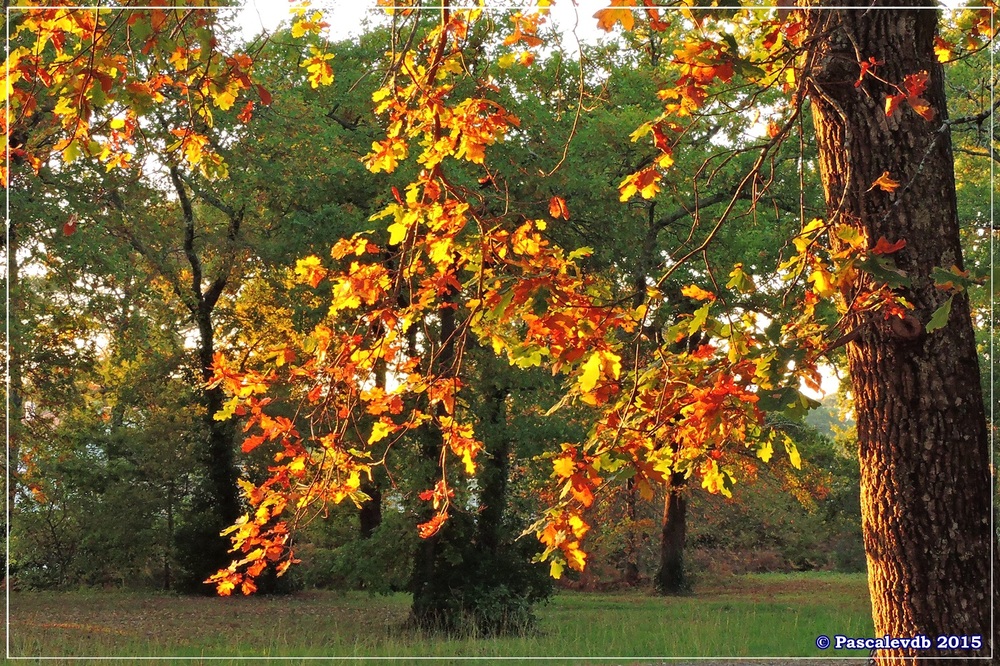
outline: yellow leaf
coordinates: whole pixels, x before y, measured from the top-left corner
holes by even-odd
[[[821,297],[826,298],[832,296],[835,292],[832,283],[832,276],[825,268],[818,268],[809,276],[808,280],[814,283],[814,291]]]
[[[555,459],[553,463],[554,472],[558,477],[565,478],[572,476],[575,470],[575,461],[569,457],[562,456]]]
[[[765,441],[763,445],[757,450],[757,455],[764,463],[768,463],[771,458],[773,454],[773,447],[771,441]]]
[[[793,467],[797,469],[801,469],[801,458],[796,446],[787,435],[784,438],[784,445],[790,461]]]
[[[579,380],[579,386],[583,392],[590,392],[596,385],[600,378],[603,365],[603,361],[600,352],[594,352],[583,367],[583,371]]]
[[[568,565],[572,568],[578,571],[583,571],[587,554],[575,546],[577,542],[573,542],[566,548],[565,553]]]
[[[223,110],[227,110],[232,107],[236,100],[236,96],[227,89],[215,96],[213,101],[217,107]]]
[[[505,69],[510,67],[514,64],[516,60],[516,56],[512,52],[502,56],[498,60],[498,64],[501,68]]]
[[[377,442],[385,438],[392,430],[392,425],[380,420],[374,424],[371,435],[368,440],[369,445]]]
[[[564,570],[564,566],[562,562],[553,559],[550,563],[550,576],[555,579],[560,579]]]

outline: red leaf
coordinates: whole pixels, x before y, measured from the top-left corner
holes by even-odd
[[[256,435],[245,438],[241,448],[244,453],[248,453],[264,442],[265,438],[263,435]]]
[[[75,213],[70,216],[67,222],[63,226],[63,232],[65,236],[70,236],[74,234],[76,230],[76,225],[78,217]]]
[[[893,116],[901,103],[905,99],[905,95],[900,94],[898,95],[891,95],[886,98],[885,109],[885,113],[887,117]]]
[[[906,239],[901,239],[894,243],[890,243],[884,236],[880,237],[874,248],[871,249],[872,253],[879,255],[890,254],[896,252],[906,246]]]
[[[249,100],[246,104],[242,110],[238,115],[237,118],[240,122],[245,124],[249,122],[251,118],[254,104],[253,100]]]
[[[272,95],[262,86],[258,84],[257,89],[261,102],[266,106],[271,105],[272,101]]]
[[[908,97],[916,97],[922,94],[926,89],[929,76],[928,71],[922,71],[915,74],[906,75],[904,79],[903,86],[906,91]]]

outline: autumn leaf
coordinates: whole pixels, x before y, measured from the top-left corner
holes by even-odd
[[[561,456],[553,460],[553,471],[556,476],[562,478],[568,478],[572,476],[575,470],[576,465],[572,457],[565,456]]]
[[[390,422],[380,420],[373,425],[372,432],[367,441],[369,445],[380,441],[386,437],[395,429],[395,425]]]
[[[871,250],[873,254],[880,255],[890,254],[896,252],[906,246],[906,239],[901,239],[891,244],[884,236],[879,238],[876,244]]]
[[[583,367],[583,371],[579,380],[580,389],[586,393],[592,391],[602,377],[610,377],[616,380],[619,376],[621,368],[620,357],[612,352],[603,350],[593,353]]]
[[[936,114],[935,110],[931,107],[930,102],[921,96],[926,89],[929,79],[928,71],[922,71],[914,74],[909,74],[904,77],[902,87],[896,87],[904,92],[899,94],[888,96],[886,100],[886,116],[893,116],[904,99],[914,111],[928,121],[932,121]]]
[[[554,579],[561,579],[564,568],[564,564],[560,561],[554,559],[550,561],[550,576]]]
[[[429,521],[417,525],[419,538],[426,539],[432,537],[439,531],[449,516],[446,511],[435,514]]]
[[[892,117],[895,113],[901,103],[906,99],[905,95],[900,94],[896,95],[887,96],[885,104],[885,115],[888,117]]]
[[[801,457],[794,442],[786,434],[784,437],[784,444],[787,454],[792,465],[796,469],[801,469]]]
[[[661,177],[659,173],[656,169],[646,169],[638,173],[632,174],[625,178],[619,186],[620,194],[620,201],[624,202],[629,200],[637,192],[645,199],[649,199],[653,198],[660,188],[658,183]]]
[[[701,301],[702,300],[709,300],[714,301],[716,298],[715,294],[695,285],[689,285],[682,288],[681,291],[682,295]]]
[[[868,60],[859,63],[860,69],[859,77],[855,83],[854,86],[859,88],[864,78],[869,71],[873,71],[878,65],[884,64],[884,61],[876,60],[876,57],[869,57]]]
[[[878,187],[884,191],[892,193],[900,186],[899,182],[891,178],[889,171],[884,171],[881,176],[874,181],[868,191],[870,191],[876,187]]]
[[[942,63],[950,61],[953,57],[954,46],[949,42],[945,40],[940,36],[936,36],[934,40],[934,50],[937,60]]]
[[[814,290],[820,297],[827,298],[836,293],[832,283],[832,275],[824,268],[821,267],[814,270],[808,278],[809,281],[814,283]]]
[[[76,225],[78,220],[78,216],[76,213],[72,213],[66,223],[64,223],[63,228],[63,234],[66,236],[70,236],[74,234],[76,230]]]
[[[322,85],[329,85],[334,81],[334,76],[332,68],[328,61],[333,59],[334,55],[331,53],[324,53],[316,47],[311,47],[312,56],[303,60],[300,66],[306,68],[308,73],[308,80],[312,88],[317,88]]]
[[[936,116],[936,112],[927,100],[921,97],[908,97],[907,102],[915,112],[926,120],[931,121]]]
[[[631,31],[634,26],[634,15],[632,10],[626,8],[635,6],[635,0],[612,0],[610,7],[598,11],[592,16],[598,20],[598,27],[607,32],[611,32],[613,30],[615,23],[621,23],[622,27],[625,31]]]
[[[553,196],[550,201],[549,206],[550,215],[554,218],[558,219],[561,218],[569,220],[569,212],[565,200],[557,196]]]
[[[321,261],[316,255],[311,255],[297,260],[294,272],[300,282],[305,282],[315,289],[318,285],[327,274],[327,270],[321,265]]]

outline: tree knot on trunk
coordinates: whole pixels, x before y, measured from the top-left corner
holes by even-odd
[[[900,340],[909,341],[917,340],[923,337],[924,333],[924,327],[920,320],[911,314],[907,314],[901,318],[894,316],[889,318],[889,327],[892,337]]]

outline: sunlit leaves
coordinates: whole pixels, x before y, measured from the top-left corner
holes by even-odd
[[[661,175],[656,169],[650,168],[628,176],[619,184],[620,198],[622,202],[629,201],[637,192],[645,199],[652,199],[660,189],[659,182],[661,179]]]
[[[900,183],[892,178],[889,171],[884,171],[872,184],[869,191],[877,187],[884,191],[892,193],[900,186]]]
[[[929,122],[934,119],[936,111],[931,107],[930,102],[921,96],[926,89],[929,78],[928,71],[922,71],[914,74],[905,75],[902,86],[896,86],[900,93],[887,96],[885,103],[885,115],[891,117],[896,113],[903,100],[919,115]]]
[[[315,47],[311,47],[311,56],[303,60],[300,66],[307,69],[308,77],[308,81],[312,88],[316,88],[332,84],[334,78],[334,74],[332,66],[330,62],[334,57],[332,53],[325,53]]]
[[[554,196],[550,199],[549,208],[549,212],[552,217],[558,219],[560,218],[569,220],[569,211],[565,200],[558,196]]]
[[[600,10],[594,14],[594,18],[598,19],[597,26],[604,31],[611,32],[614,28],[615,24],[620,23],[624,31],[630,31],[634,28],[635,19],[632,8],[636,6],[635,0],[612,0],[610,7]]]
[[[611,352],[602,350],[592,354],[582,368],[579,381],[579,387],[585,393],[593,390],[600,380],[605,378],[616,379],[620,376],[621,368],[621,357]]]

